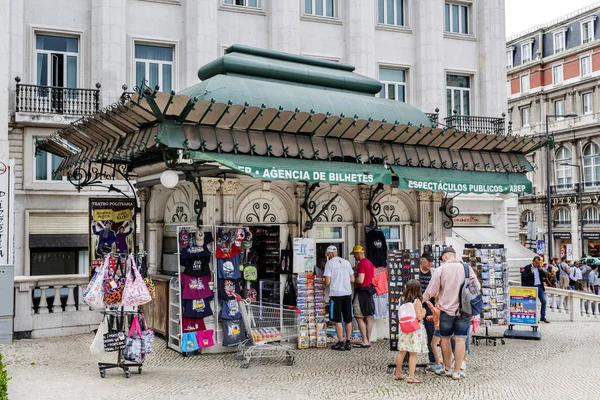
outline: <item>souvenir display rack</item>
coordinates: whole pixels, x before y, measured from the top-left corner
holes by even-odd
[[[485,340],[486,345],[492,344],[496,346],[498,339],[502,344],[506,344],[503,336],[494,336],[489,334],[489,328],[493,326],[507,326],[509,304],[508,297],[508,290],[509,286],[506,256],[506,250],[503,244],[466,244],[462,256],[462,261],[470,265],[476,273],[482,288],[483,300],[483,309],[480,316],[481,324],[485,329],[485,335],[472,335],[472,340],[474,344],[479,345],[480,340]]]
[[[119,368],[123,370],[126,378],[130,378],[131,374],[128,368],[133,368],[137,367],[139,375],[140,373],[141,375],[143,363],[138,363],[126,361],[122,358],[123,349],[119,347],[116,363],[109,363],[99,362],[98,366],[101,378],[105,378],[107,369]],[[125,311],[121,305],[120,310],[106,310],[101,312],[104,316],[104,318],[115,318],[118,332],[122,332],[126,338],[127,327],[129,327],[128,320],[129,317],[133,317],[137,315],[142,315],[142,313],[135,311]],[[110,322],[108,326],[113,326]]]

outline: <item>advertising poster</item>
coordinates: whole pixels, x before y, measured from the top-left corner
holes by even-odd
[[[121,253],[129,253],[135,251],[135,237],[136,231],[135,220],[135,200],[131,199],[99,198],[89,198],[89,255],[90,263],[93,268],[99,266],[104,254],[112,252]]]
[[[316,258],[316,246],[314,238],[293,238],[293,273],[313,272]]]
[[[509,325],[537,325],[537,288],[525,287],[510,287],[509,291],[510,303]]]
[[[539,255],[544,255],[545,253],[545,240],[537,240],[537,249],[536,253]]]

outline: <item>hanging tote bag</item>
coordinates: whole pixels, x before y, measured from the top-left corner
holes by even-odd
[[[136,266],[135,261],[133,256],[129,256],[130,265],[122,295],[122,306],[139,306],[151,302],[152,298],[143,279]]]
[[[104,351],[104,335],[108,333],[108,324],[107,317],[104,317],[98,327],[96,334],[92,343],[90,346],[90,352],[93,354],[102,354]]]
[[[104,302],[103,281],[106,274],[107,274],[110,256],[106,256],[101,267],[97,271],[84,292],[83,297],[84,302],[90,306],[98,306],[96,307],[104,306]]]
[[[153,351],[154,335],[155,337],[153,330],[148,328],[145,317],[141,314],[140,313],[140,317],[143,322],[144,329],[141,334],[142,335],[143,351],[144,354],[151,354]]]
[[[122,295],[126,280],[123,273],[123,269],[120,257],[117,261],[117,265],[113,272],[111,277],[108,271],[103,282],[104,296],[104,304],[107,306],[117,306],[121,305],[122,299]],[[120,271],[120,275],[116,274]]]
[[[112,352],[124,349],[126,342],[126,337],[125,332],[120,331],[114,328],[114,326],[116,323],[116,317],[107,317],[109,320],[108,324],[109,328],[109,331],[103,335],[104,347],[104,351],[108,352]]]
[[[403,333],[408,334],[416,331],[420,328],[419,324],[414,307],[414,303],[405,303],[400,306],[398,314],[399,316],[399,320],[400,328]]]
[[[138,316],[136,315],[133,319],[126,342],[125,347],[123,351],[123,359],[129,361],[137,363],[141,363],[144,361],[143,344],[142,334],[141,330]]]
[[[187,333],[183,333],[182,335],[181,344],[180,350],[181,348],[181,352],[185,353],[197,351],[199,348],[199,346],[196,332],[191,332]]]

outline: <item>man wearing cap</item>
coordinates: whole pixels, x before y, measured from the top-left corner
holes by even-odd
[[[455,360],[453,371],[443,369],[435,373],[451,377],[455,380],[461,380],[465,375],[460,369],[466,353],[466,342],[472,315],[461,314],[459,295],[465,279],[465,268],[462,262],[457,260],[455,250],[451,247],[447,247],[442,252],[441,259],[445,263],[434,272],[423,298],[424,303],[439,294],[438,304],[440,311],[440,330],[443,364],[445,368],[450,367],[452,355],[451,338],[454,334],[455,340],[455,348],[454,352]],[[480,291],[481,286],[472,268],[468,266],[470,282]]]
[[[419,279],[423,293],[425,293],[428,287],[432,277],[432,270],[434,258],[431,252],[424,252],[421,257],[420,262],[420,270]],[[428,357],[431,364],[430,370],[434,372],[438,370],[435,364],[434,352],[438,349],[432,349],[431,344],[435,330],[434,327],[434,321],[426,318],[423,321],[426,330],[428,347],[429,352]],[[426,316],[429,316],[433,315],[432,310],[430,310],[428,306],[424,304],[424,307],[426,311]],[[435,305],[434,299],[431,299],[432,305]]]
[[[349,262],[337,255],[337,247],[332,245],[327,248],[326,253],[328,260],[325,266],[324,277],[325,275],[325,282],[329,287],[329,294],[330,298],[333,302],[333,316],[332,320],[336,326],[336,332],[338,339],[338,343],[331,347],[334,350],[351,350],[350,338],[352,331],[352,284],[355,280],[354,276],[354,272]],[[346,339],[345,344],[343,340],[342,316],[345,323]]]
[[[362,343],[356,347],[367,348],[371,347],[370,340],[373,324],[373,316],[375,312],[375,308],[373,296],[376,292],[373,284],[374,270],[373,264],[364,256],[364,248],[359,245],[353,247],[352,253],[357,263],[357,270],[355,280],[355,293],[353,303],[354,316],[356,319],[362,338]]]

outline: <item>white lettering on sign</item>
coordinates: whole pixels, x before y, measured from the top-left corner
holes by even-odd
[[[362,174],[358,173],[331,172],[317,171],[313,171],[282,169],[271,168],[263,169],[262,172],[256,171],[251,167],[245,166],[236,166],[237,169],[244,173],[266,179],[275,180],[304,181],[342,183],[373,183],[375,180],[374,175],[366,173]]]
[[[425,190],[429,190],[435,192],[459,192],[482,193],[503,193],[507,192],[514,193],[520,193],[526,190],[526,185],[499,185],[477,184],[456,183],[438,182],[432,182],[408,180],[408,189]]]

